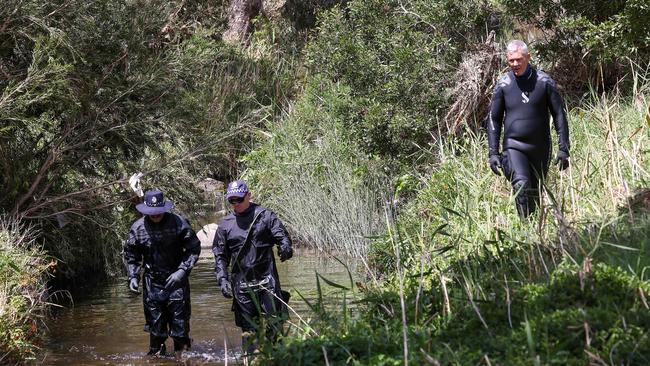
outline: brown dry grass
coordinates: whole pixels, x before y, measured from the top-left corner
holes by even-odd
[[[453,103],[445,117],[446,128],[449,133],[457,133],[464,124],[473,129],[478,129],[481,120],[487,115],[491,94],[498,76],[501,71],[499,54],[500,50],[499,44],[495,42],[495,33],[491,32],[484,43],[474,45],[466,54],[463,61],[460,65],[456,77],[458,81],[452,92]]]

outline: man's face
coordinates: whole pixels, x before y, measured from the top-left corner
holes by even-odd
[[[155,223],[158,223],[163,219],[164,215],[165,214],[160,214],[156,215],[148,215],[150,220]]]
[[[524,54],[519,48],[515,51],[509,52],[507,54],[507,61],[509,66],[516,76],[521,76],[525,71],[529,63],[530,58],[530,54]]]
[[[232,206],[234,211],[239,214],[240,213],[244,212],[250,205],[250,196],[251,196],[250,192],[247,192],[243,198],[235,197],[231,197],[228,201],[231,205]]]

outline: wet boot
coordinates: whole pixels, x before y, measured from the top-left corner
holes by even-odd
[[[174,339],[173,337],[174,351],[174,355],[176,360],[180,360],[183,352],[190,349],[191,347],[192,340],[191,338],[183,337],[175,337]]]
[[[163,356],[166,354],[166,349],[165,342],[166,338],[162,337],[158,337],[151,335],[150,336],[150,346],[147,355],[150,356],[158,355]]]
[[[245,366],[250,363],[252,355],[253,355],[257,347],[257,343],[255,337],[255,333],[251,331],[247,331],[242,333],[242,349]]]

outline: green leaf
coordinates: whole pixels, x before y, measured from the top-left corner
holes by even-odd
[[[336,283],[332,281],[317,273],[318,276],[323,279],[324,282],[333,287],[338,288],[344,290],[350,290],[349,288],[342,285]]]
[[[16,264],[12,262],[8,262],[9,267],[10,267],[16,271],[17,273],[21,273],[22,272],[21,268],[19,268]]]

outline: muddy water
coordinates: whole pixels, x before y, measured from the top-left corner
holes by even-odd
[[[124,279],[118,283],[100,288],[69,308],[63,310],[47,324],[50,329],[49,338],[36,363],[46,365],[174,365],[179,363],[171,358],[153,358],[145,356],[148,346],[148,334],[143,331],[144,320],[141,295],[130,295]],[[214,280],[213,263],[208,248],[204,248],[200,260],[190,276],[192,309],[190,337],[194,340],[192,350],[184,353],[182,365],[215,365],[236,364],[240,361],[241,347],[240,331],[235,325],[230,300],[223,298]],[[309,309],[297,294],[297,290],[312,302],[316,296],[316,271],[330,280],[349,286],[348,272],[343,265],[332,259],[323,258],[311,251],[302,250],[297,252],[291,260],[278,264],[282,287],[292,293],[290,304],[301,317],[309,318]],[[167,340],[167,350],[173,349],[172,342]],[[292,314],[291,321],[298,322],[298,315]]]

